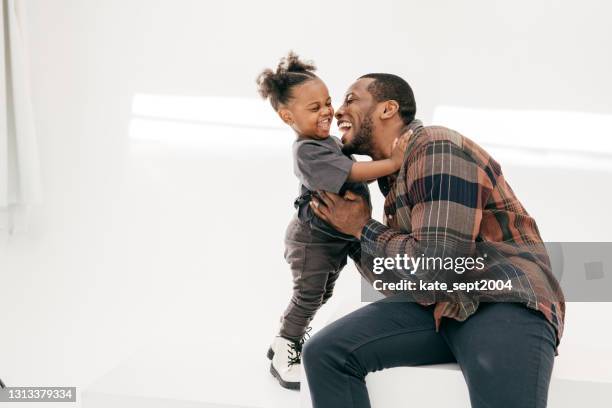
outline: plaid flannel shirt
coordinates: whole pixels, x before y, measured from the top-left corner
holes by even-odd
[[[435,300],[424,298],[415,300],[422,305],[435,304],[434,315],[437,330],[443,316],[463,321],[476,311],[480,301],[501,301],[520,302],[532,309],[540,311],[556,330],[558,344],[563,332],[565,305],[561,288],[552,273],[549,260],[535,221],[526,211],[504,178],[500,166],[485,150],[469,139],[452,130],[442,127],[423,127],[420,121],[414,120],[409,126],[414,133],[407,147],[404,164],[398,174],[378,180],[385,197],[384,224],[372,219],[363,228],[361,236],[361,251],[372,257],[420,256],[424,248],[436,248],[438,253],[452,253],[459,243],[469,242],[489,246],[499,255],[485,265],[481,278],[512,277],[512,290],[493,296],[475,292],[472,296],[459,292],[437,295]]]

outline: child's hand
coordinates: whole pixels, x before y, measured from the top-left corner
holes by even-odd
[[[392,149],[391,158],[392,161],[395,165],[397,169],[400,169],[403,163],[405,150],[406,150],[408,140],[412,136],[413,132],[412,130],[408,130],[394,140]]]

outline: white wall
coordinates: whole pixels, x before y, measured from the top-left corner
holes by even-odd
[[[134,96],[191,97],[192,103],[222,96],[249,103],[256,96],[254,78],[262,68],[273,65],[289,48],[316,62],[337,106],[346,87],[358,76],[371,71],[394,72],[406,78],[415,89],[421,119],[430,124],[439,106],[516,111],[518,117],[527,110],[612,115],[611,3],[600,1],[407,1],[213,2],[189,0],[27,0],[34,109],[42,163],[45,203],[34,215],[30,234],[13,238],[0,246],[0,308],[7,335],[0,337],[0,377],[14,384],[89,384],[144,345],[175,336],[230,337],[239,343],[246,333],[262,344],[273,334],[275,317],[288,298],[289,274],[282,258],[282,238],[297,185],[291,171],[290,132],[270,129],[270,134],[250,128],[214,127],[210,118],[228,114],[238,122],[249,113],[229,101],[186,121],[159,112],[148,119],[143,138],[142,115],[133,112]],[[514,189],[536,218],[547,240],[610,241],[608,170],[546,168],[518,165],[511,156],[503,165]],[[352,268],[342,277],[341,288],[357,288]],[[231,264],[242,256],[247,266]],[[272,113],[264,122],[276,127]],[[603,142],[612,134],[595,135]],[[238,305],[250,307],[248,317]],[[582,143],[580,133],[575,135],[576,146]],[[238,283],[227,287],[228,277]]]

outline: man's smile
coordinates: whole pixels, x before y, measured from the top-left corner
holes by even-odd
[[[342,119],[338,120],[338,128],[341,134],[342,134],[342,138],[341,139],[343,143],[345,143],[347,138],[347,134],[352,128],[352,123],[345,119]]]

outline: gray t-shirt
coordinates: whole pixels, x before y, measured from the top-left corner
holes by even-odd
[[[339,193],[343,185],[347,179],[354,161],[342,153],[342,143],[336,136],[330,136],[325,139],[320,140],[306,139],[299,139],[295,141],[293,145],[294,161],[294,172],[300,181],[302,186],[311,191],[321,190]]]
[[[295,205],[298,210],[298,215],[301,220],[310,223],[312,227],[336,238],[354,241],[355,238],[341,233],[314,215],[308,203],[312,197],[312,192],[318,190],[327,191],[343,195],[347,189],[365,197],[369,201],[369,190],[365,183],[346,182],[354,161],[350,156],[345,155],[342,151],[342,143],[336,136],[330,136],[324,140],[298,139],[293,143],[294,172],[300,182],[300,195],[295,201]]]

